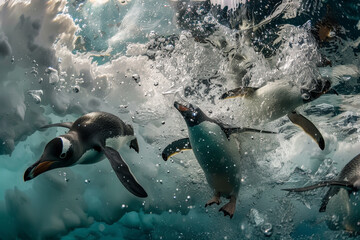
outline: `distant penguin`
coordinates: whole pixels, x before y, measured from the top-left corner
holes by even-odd
[[[291,192],[302,192],[311,190],[322,187],[331,187],[323,198],[319,212],[326,212],[330,217],[327,222],[329,227],[334,230],[342,229],[353,232],[360,232],[359,220],[360,222],[359,195],[352,193],[357,193],[360,189],[360,153],[344,166],[336,180],[323,181],[313,185],[300,188],[282,189]]]
[[[205,115],[201,109],[190,104],[185,105],[175,102],[173,106],[180,112],[187,123],[189,138],[181,139],[173,142],[162,151],[162,156],[165,161],[172,156],[182,150],[188,149],[192,149],[196,158],[204,172],[208,183],[214,191],[214,196],[204,205],[206,207],[215,203],[219,205],[221,195],[231,200],[226,204],[218,210],[223,212],[224,216],[229,215],[231,219],[235,211],[236,201],[240,186],[241,178],[240,168],[241,164],[241,158],[236,141],[229,136],[233,133],[240,133],[246,131],[251,131],[267,133],[274,133],[270,132],[247,128],[228,128]]]
[[[299,91],[297,86],[286,80],[279,80],[267,83],[266,85],[260,88],[246,87],[240,87],[229,91],[223,94],[219,99],[226,99],[238,97],[243,97],[243,101],[241,101],[242,110],[242,114],[254,119],[257,123],[275,120],[285,115],[286,114],[293,123],[298,125],[308,134],[313,138],[322,150],[325,148],[325,142],[320,132],[313,123],[296,111],[294,110],[298,107],[303,104],[311,101],[330,91],[331,87],[330,81],[326,79],[320,79],[315,81],[312,87],[304,87]]]
[[[24,181],[31,180],[42,173],[56,168],[67,167],[77,164],[89,164],[97,162],[101,160],[106,156],[109,160],[114,171],[125,188],[137,197],[148,197],[145,191],[132,174],[128,166],[117,151],[126,143],[137,152],[139,152],[138,144],[131,126],[126,124],[116,116],[112,114],[104,112],[93,112],[82,116],[74,122],[70,122],[58,123],[45,126],[42,128],[55,127],[63,127],[71,129],[67,133],[51,140],[46,146],[40,159],[26,170],[24,176]]]

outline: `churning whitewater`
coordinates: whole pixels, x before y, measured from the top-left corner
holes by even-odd
[[[0,239],[312,239],[347,239],[357,235],[360,221],[357,164],[360,145],[359,78],[360,4],[353,2],[294,0],[290,1],[194,0],[1,0],[0,7],[0,152]],[[93,122],[82,119],[96,115]]]

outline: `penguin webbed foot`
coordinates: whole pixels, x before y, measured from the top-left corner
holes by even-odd
[[[219,213],[221,210],[224,214],[224,216],[230,216],[230,218],[231,220],[233,216],[235,211],[236,205],[236,199],[235,197],[231,197],[230,201],[222,207],[219,209]]]
[[[114,171],[121,182],[127,190],[133,194],[138,197],[144,198],[148,196],[146,192],[143,188],[137,181],[131,172],[128,166],[124,160],[121,157],[118,151],[110,147],[102,147],[102,149],[106,156],[109,160]]]
[[[210,206],[216,203],[218,206],[221,202],[220,198],[220,194],[217,194],[213,196],[205,205],[205,207]]]

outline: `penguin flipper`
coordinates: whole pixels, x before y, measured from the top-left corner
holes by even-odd
[[[166,161],[172,156],[184,150],[188,150],[192,149],[189,138],[184,138],[175,141],[170,144],[163,150],[162,154],[162,158]]]
[[[62,127],[66,128],[71,129],[71,128],[73,124],[73,122],[64,122],[62,123],[58,123],[46,125],[41,127],[40,129],[44,129],[52,127]]]
[[[121,157],[118,151],[110,147],[102,147],[102,149],[106,156],[109,160],[113,169],[115,172],[117,176],[126,189],[133,194],[138,197],[144,198],[148,196],[144,189],[143,188],[137,181],[131,172],[128,166],[124,160]]]
[[[356,190],[356,189],[352,183],[348,181],[340,181],[333,180],[329,181],[323,181],[316,184],[300,188],[296,188],[284,189],[281,190],[292,192],[303,192],[316,189],[322,187],[324,187],[331,186],[333,189],[336,185],[336,187],[340,187],[345,188],[349,190]]]
[[[268,131],[264,130],[255,129],[251,128],[235,127],[235,128],[226,127],[222,127],[222,128],[228,139],[230,138],[230,135],[235,133],[252,132],[264,133],[271,134],[277,134],[277,132]]]
[[[238,87],[240,88],[236,88],[224,93],[220,98],[221,99],[225,99],[239,97],[247,97],[252,95],[258,88],[248,87]]]
[[[296,112],[297,111],[291,111],[293,112],[289,112],[287,115],[290,120],[290,121],[299,126],[317,143],[321,150],[324,150],[325,146],[325,142],[323,137],[322,135],[315,125],[309,120],[302,115]]]
[[[347,181],[340,181],[332,180],[330,181],[326,181],[320,182],[316,184],[300,188],[281,189],[283,190],[291,192],[303,192],[316,189],[322,187],[324,187],[331,186],[324,197],[323,197],[319,212],[325,212],[326,208],[327,205],[332,196],[336,195],[339,192],[340,188],[344,188],[348,190],[349,191],[358,191],[358,190],[351,182]]]

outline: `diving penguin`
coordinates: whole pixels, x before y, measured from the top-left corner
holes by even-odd
[[[70,122],[58,123],[45,126],[42,128],[57,127],[64,127],[70,129],[67,133],[51,140],[46,146],[40,159],[26,170],[24,176],[24,181],[30,180],[42,173],[56,168],[67,167],[77,164],[89,164],[97,162],[101,160],[106,156],[109,160],[114,171],[119,179],[126,189],[136,196],[144,198],[148,196],[143,188],[134,177],[125,161],[123,160],[118,151],[125,143],[130,143],[129,146],[139,153],[138,144],[132,126],[125,123],[115,115],[104,112],[93,112],[82,116],[74,122]]]
[[[359,222],[360,218],[360,210],[358,206],[359,202],[359,198],[358,194],[351,194],[360,191],[360,153],[347,163],[340,173],[336,180],[323,181],[314,185],[298,188],[282,189],[291,192],[302,192],[311,190],[322,187],[331,187],[323,198],[319,212],[327,212],[330,217],[328,223],[329,227],[332,229],[337,229],[342,228],[345,230],[353,232],[359,232],[360,230]]]
[[[165,161],[173,155],[185,149],[192,149],[196,158],[204,172],[208,183],[214,191],[214,196],[204,205],[206,207],[215,203],[219,205],[221,196],[231,199],[228,203],[218,210],[223,212],[224,216],[229,215],[231,219],[235,211],[236,203],[236,199],[239,191],[241,179],[240,167],[241,159],[236,141],[229,136],[233,133],[239,133],[247,131],[270,133],[274,132],[263,131],[247,128],[228,128],[208,117],[201,111],[201,109],[190,104],[185,105],[175,102],[173,106],[181,113],[187,124],[189,137],[175,141],[166,147],[162,152],[162,156]]]
[[[329,80],[325,79],[314,80],[310,86],[303,86],[300,91],[297,86],[284,79],[267,83],[266,85],[260,88],[246,87],[240,87],[229,91],[223,94],[219,99],[226,99],[238,97],[243,97],[243,101],[241,102],[242,110],[242,114],[251,118],[254,119],[256,124],[263,122],[271,121],[280,118],[286,114],[293,123],[299,126],[316,141],[320,149],[324,150],[325,146],[325,142],[323,136],[313,123],[302,115],[298,113],[295,109],[301,105],[316,99],[327,92],[336,91],[331,89],[331,84]]]

